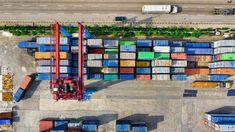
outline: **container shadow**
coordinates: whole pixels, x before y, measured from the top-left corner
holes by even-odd
[[[235,114],[235,106],[226,106],[219,108],[205,113],[209,114]]]
[[[85,88],[92,89],[94,89],[98,91],[104,89],[105,89],[113,85],[123,82],[124,80],[111,81],[107,81],[102,80],[95,82],[85,85]]]
[[[20,122],[20,115],[19,117],[17,110],[20,108],[18,106],[14,106],[12,107],[13,111],[12,109],[13,122]]]
[[[38,87],[41,82],[41,81],[34,80],[29,86],[25,93],[25,94],[22,100],[30,98],[33,96]]]
[[[147,126],[148,130],[149,131],[157,129],[157,124],[160,122],[164,121],[164,116],[162,115],[155,116],[151,116],[148,114],[136,114],[132,115],[119,119],[119,121],[124,120],[124,121],[137,122],[145,122]]]

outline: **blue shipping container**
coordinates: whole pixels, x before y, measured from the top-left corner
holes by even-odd
[[[170,47],[182,47],[183,45],[184,44],[180,41],[174,41],[168,45],[172,46]]]
[[[105,47],[118,47],[118,40],[103,40],[104,46]]]
[[[12,123],[11,119],[0,119],[0,125],[11,125]]]
[[[177,75],[172,75],[172,78],[170,79],[177,81],[183,81],[187,80],[187,75],[183,74],[179,74]]]
[[[37,48],[40,46],[35,42],[19,42],[18,45],[19,48]]]
[[[73,66],[72,70],[72,74],[77,73],[78,73],[78,68],[74,68]],[[87,68],[83,68],[83,72],[85,75],[88,71],[89,74],[89,72]]]
[[[209,75],[209,80],[214,81],[226,81],[228,79],[229,75],[225,75],[219,74],[215,75],[217,74],[212,74],[214,75]]]
[[[101,74],[88,74],[88,79],[93,80],[102,80],[103,79],[103,75]]]
[[[169,45],[168,40],[153,40],[153,46],[168,46]]]
[[[181,73],[185,73],[185,68],[170,68],[170,73],[176,74]]]
[[[84,91],[84,95],[82,100],[85,101],[90,100],[91,99],[91,95],[97,91],[94,89],[85,89]]]
[[[194,55],[192,54],[199,55],[201,54],[204,55],[202,54],[207,55],[212,55],[213,53],[213,49],[209,48],[185,48],[185,49],[186,54],[190,54]]]
[[[120,74],[119,77],[120,80],[134,80],[135,76],[134,78],[134,74]]]
[[[39,75],[38,73],[35,80],[42,80],[40,81],[46,80],[50,80],[50,78],[51,74],[49,73],[40,73]],[[70,75],[68,74],[60,74],[61,77],[67,77]]]
[[[235,89],[230,89],[232,90],[228,90],[227,95],[228,96],[235,96]]]
[[[49,45],[40,45],[39,48],[39,52],[47,52],[53,50],[55,51],[55,47],[54,46],[52,50],[52,47]],[[70,51],[70,49],[69,45],[61,45],[60,47],[60,51],[66,51],[66,52]]]
[[[235,123],[235,116],[231,116],[227,115],[229,116],[211,116],[211,122],[216,123],[220,123],[224,122],[229,123]]]
[[[152,45],[152,40],[137,40],[137,46],[142,47],[151,47]]]
[[[84,122],[83,120],[82,131],[85,132],[96,132],[98,128],[99,122],[98,120],[85,120]]]
[[[25,92],[22,88],[18,88],[18,89],[13,98],[15,100],[13,101],[19,102],[23,97]]]
[[[131,125],[129,124],[117,124],[116,127],[116,132],[130,132],[131,130]]]
[[[54,123],[54,127],[61,128],[66,128],[67,130],[68,126],[68,122],[70,121],[66,120],[55,120]]]
[[[145,126],[136,126],[132,127],[132,132],[147,132],[147,127]]]
[[[66,132],[67,128],[66,128],[55,127],[51,129],[50,132]]]
[[[186,42],[185,44],[184,42],[184,47],[191,48],[210,48],[210,43],[202,42],[190,43]]]
[[[151,69],[149,68],[136,68],[136,73],[139,74],[150,74],[151,73]]]
[[[123,52],[136,52],[136,46],[134,45],[126,45],[124,46],[120,46],[120,51]]]
[[[103,60],[103,66],[108,67],[118,67],[118,60]]]

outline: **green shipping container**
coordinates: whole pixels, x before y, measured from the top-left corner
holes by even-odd
[[[116,74],[104,74],[104,80],[113,81],[114,80],[118,80],[118,75]]]
[[[118,54],[118,49],[105,49],[105,54]]]
[[[120,45],[135,45],[137,43],[134,41],[120,41]]]
[[[165,59],[170,59],[170,54],[168,53],[154,53],[154,58],[158,60]]]
[[[227,61],[231,60],[235,60],[235,53],[226,53],[224,54],[220,54],[219,56],[219,60],[229,60]]]
[[[138,59],[147,60],[155,59],[154,58],[154,52],[138,52]]]

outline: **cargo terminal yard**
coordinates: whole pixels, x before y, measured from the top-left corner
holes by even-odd
[[[234,23],[235,9],[233,0],[185,0],[143,1],[89,0],[85,1],[63,0],[57,2],[50,0],[46,1],[42,0],[35,1],[23,0],[17,2],[13,0],[0,0],[0,127],[0,131],[25,132],[202,132],[235,131],[235,106],[233,102],[235,95],[234,85],[235,63],[235,33]]]

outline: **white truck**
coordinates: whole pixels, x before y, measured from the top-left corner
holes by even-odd
[[[159,14],[165,14],[174,13],[178,13],[178,7],[174,5],[144,5],[142,8],[142,13],[147,14],[156,14],[154,13]]]

